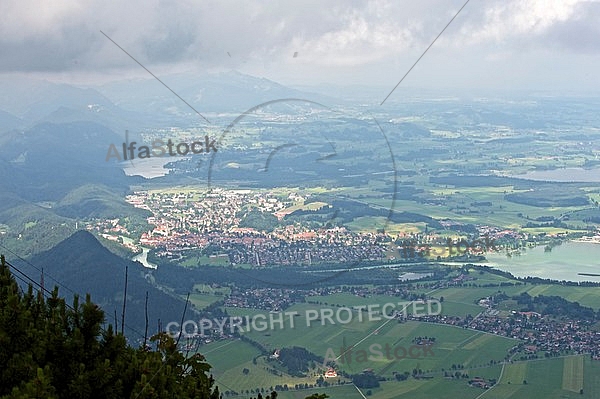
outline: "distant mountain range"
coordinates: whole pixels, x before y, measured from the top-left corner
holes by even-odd
[[[107,184],[116,191],[124,191],[136,179],[127,179],[120,166],[112,162],[106,162],[105,157],[109,143],[121,143],[125,139],[100,124],[88,122],[73,122],[64,124],[43,123],[23,132],[15,131],[5,134],[0,143],[0,174],[3,178],[2,182],[3,190],[15,193],[31,201],[52,201],[59,200],[73,189],[85,184]]]
[[[42,122],[63,123],[82,121],[98,123],[117,131],[176,126],[194,125],[206,122],[180,99],[184,100],[202,114],[240,113],[260,103],[283,98],[302,98],[331,105],[338,100],[321,95],[289,88],[267,79],[255,77],[232,71],[224,73],[199,75],[190,73],[163,76],[159,77],[176,95],[154,78],[122,80],[102,85],[84,87],[20,78],[0,78],[0,134],[15,129],[28,129]]]
[[[105,212],[109,203],[116,204],[115,198],[98,198],[98,189],[73,192],[83,186],[98,185],[108,187],[115,193],[124,193],[132,186],[145,180],[139,176],[127,177],[118,162],[106,162],[106,155],[110,144],[114,143],[119,149],[125,140],[125,128],[131,131],[130,140],[134,141],[141,128],[153,128],[196,125],[203,121],[184,103],[153,77],[147,79],[123,81],[92,88],[83,88],[70,85],[20,78],[0,78],[0,175],[2,179],[2,196],[7,202],[0,206],[0,212],[10,209],[12,205],[27,206],[32,203],[57,202],[59,215],[72,218],[114,216]],[[224,118],[221,123],[229,124],[236,114],[262,102],[286,98],[306,98],[312,101],[327,101],[324,97],[288,88],[272,81],[232,72],[210,75],[179,74],[164,77],[164,82],[199,111]],[[0,223],[10,224],[11,214],[5,215],[0,214]],[[295,103],[288,106],[287,112],[295,112],[291,108],[301,106]]]
[[[89,121],[113,125],[126,115],[126,114],[99,92],[91,88],[82,88],[71,85],[54,83],[46,81],[21,78],[9,78],[0,78],[0,110],[11,115],[4,117],[0,113],[0,133],[16,128],[23,129],[30,128],[42,122],[60,122]]]
[[[42,123],[24,131],[13,130],[0,136],[0,225],[4,233],[0,238],[3,244],[25,257],[50,248],[73,233],[78,220],[93,218],[108,219],[125,216],[143,222],[147,216],[145,212],[126,203],[124,196],[129,192],[130,184],[140,184],[144,179],[139,176],[126,176],[120,164],[115,162],[106,162],[105,157],[110,143],[122,143],[125,139],[104,126],[93,122],[80,121],[67,123]]]
[[[319,94],[293,89],[267,79],[250,76],[234,71],[221,73],[198,75],[189,73],[170,75],[160,79],[181,97],[201,113],[239,113],[264,102],[285,98],[301,98],[324,103],[329,105],[338,100]],[[195,112],[156,80],[152,79],[121,81],[112,83],[97,87],[98,91],[115,102],[120,107],[138,112],[150,112],[178,118],[184,117],[199,121]]]
[[[0,226],[5,234],[2,241],[24,257],[52,247],[72,233],[77,220],[91,218],[110,218],[126,216],[143,221],[147,215],[126,203],[123,198],[132,185],[142,184],[145,179],[139,176],[126,176],[122,165],[114,160],[107,162],[106,157],[110,145],[115,144],[119,150],[126,139],[125,130],[130,130],[129,141],[135,141],[142,130],[194,126],[205,123],[195,112],[150,75],[147,79],[130,80],[93,87],[82,87],[33,79],[0,77]],[[199,111],[220,120],[214,124],[219,129],[227,125],[241,112],[262,102],[284,98],[305,98],[315,101],[323,101],[323,97],[288,88],[274,82],[233,72],[210,75],[181,74],[162,77],[164,82]]]

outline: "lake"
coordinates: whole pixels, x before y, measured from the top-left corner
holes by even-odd
[[[526,174],[512,176],[512,177],[531,180],[559,182],[600,182],[600,169],[596,168],[591,169],[577,168],[561,168],[563,169],[543,170],[539,170],[527,172]]]
[[[600,277],[581,276],[577,273],[593,273],[600,274],[600,244],[584,242],[565,242],[561,245],[554,247],[551,252],[544,252],[544,246],[539,246],[522,251],[520,256],[507,257],[505,253],[486,253],[487,265],[510,273],[518,277],[525,277],[530,276],[557,280],[578,281],[587,281],[600,282]]]
[[[169,173],[169,169],[165,169],[164,165],[170,162],[176,161],[177,159],[170,157],[153,157],[155,158],[141,159],[136,159],[132,161],[125,161],[121,163],[122,168],[127,176],[139,175],[149,179],[164,176]]]

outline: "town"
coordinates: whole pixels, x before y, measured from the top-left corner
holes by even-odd
[[[232,189],[214,188],[210,190],[162,191],[138,191],[126,197],[127,202],[152,214],[147,220],[151,228],[135,236],[116,220],[90,222],[87,227],[109,240],[120,241],[133,252],[141,252],[140,247],[151,249],[157,257],[175,261],[183,261],[192,250],[197,263],[221,260],[230,265],[268,266],[338,264],[366,261],[389,262],[407,260],[414,261],[433,260],[450,256],[481,255],[488,251],[497,251],[503,248],[496,245],[496,240],[501,239],[506,243],[526,239],[526,235],[509,230],[486,226],[481,227],[478,236],[482,238],[468,243],[464,239],[457,241],[431,233],[401,233],[391,234],[382,229],[374,231],[356,231],[333,221],[322,223],[312,223],[293,217],[297,212],[305,213],[331,207],[325,202],[314,200],[311,193],[299,194],[295,191]],[[448,228],[452,228],[452,223],[442,222]]]

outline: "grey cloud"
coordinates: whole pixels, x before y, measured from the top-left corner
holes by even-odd
[[[185,67],[232,69],[287,75],[363,76],[386,73],[396,76],[423,51],[462,5],[464,0],[438,0],[402,2],[388,0],[354,1],[333,0],[327,1],[273,2],[260,0],[244,1],[191,1],[135,0],[120,4],[92,0],[82,5],[65,0],[55,2],[57,8],[36,15],[31,13],[38,5],[32,0],[25,0],[10,6],[0,5],[0,72],[19,71],[102,73],[117,69],[141,70],[134,62],[101,34],[100,29],[151,70]],[[564,54],[576,57],[582,52],[600,55],[597,22],[600,11],[598,2],[582,2],[571,5],[570,1],[504,0],[478,1],[472,0],[423,61],[436,57],[439,64],[443,57],[460,58],[487,57],[503,54],[509,57],[524,51],[555,51],[558,45]]]
[[[596,2],[587,2],[578,5],[574,18],[558,24],[554,29],[547,34],[545,38],[549,44],[571,51],[589,54],[596,54],[600,53],[600,3]]]
[[[184,2],[138,1],[119,5],[96,1],[88,2],[85,8],[73,6],[45,21],[42,17],[10,24],[12,30],[19,30],[17,34],[5,34],[0,41],[0,51],[7,49],[13,56],[0,59],[0,70],[28,70],[94,68],[127,65],[131,61],[106,48],[114,46],[100,34],[102,30],[143,62],[160,62],[196,61],[211,65],[221,62],[223,55],[229,52],[234,60],[242,62],[250,58],[273,57],[287,57],[293,46],[304,46],[305,51],[317,51],[312,46],[329,43],[340,50],[354,52],[359,58],[361,52],[368,52],[371,42],[367,41],[345,42],[343,34],[352,31],[352,22],[361,19],[370,30],[378,34],[407,26],[415,28],[415,36],[419,35],[418,28],[430,19],[423,4],[407,6],[377,1],[373,2],[311,1],[292,3],[256,1],[240,2],[205,1],[196,3]],[[433,8],[443,10],[448,7],[447,2],[435,1]],[[11,17],[5,14],[0,21],[8,23]],[[73,59],[79,59],[78,64],[73,65]],[[387,28],[377,30],[382,25]],[[17,17],[25,15],[22,11]]]

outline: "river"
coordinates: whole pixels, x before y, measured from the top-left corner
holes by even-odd
[[[142,246],[142,253],[135,255],[132,259],[133,261],[137,261],[141,263],[144,267],[152,269],[157,269],[157,265],[152,263],[148,261],[147,256],[151,248],[147,248]],[[128,243],[133,244],[134,242],[133,240],[129,238],[124,236],[120,236],[123,240],[124,243]]]

